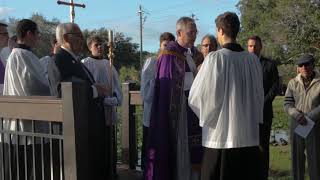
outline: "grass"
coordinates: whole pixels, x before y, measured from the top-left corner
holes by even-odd
[[[290,174],[291,174],[291,153],[290,144],[286,146],[270,146],[270,175],[269,179],[272,180],[291,180],[292,178]],[[273,102],[274,117],[273,121],[272,128],[275,131],[283,130],[285,131],[289,131],[289,122],[287,114],[284,112],[283,108],[283,104],[284,96],[277,96]],[[310,177],[306,176],[306,180],[310,179],[308,178]],[[308,174],[307,168],[306,170],[306,174]]]
[[[291,167],[290,148],[289,144],[285,146],[270,146],[270,175],[269,179],[272,180],[287,180],[291,179],[290,173]]]
[[[287,115],[284,111],[283,104],[284,96],[278,96],[274,99],[273,104],[273,108],[274,116],[273,120],[272,129],[276,131],[279,130],[288,130],[289,126],[288,116]]]
[[[270,169],[269,180],[289,180],[293,179],[291,176],[291,155],[290,145],[285,145],[287,146],[270,146]],[[305,175],[305,180],[309,180],[307,165],[306,164]]]

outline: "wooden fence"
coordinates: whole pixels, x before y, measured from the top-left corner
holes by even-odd
[[[90,124],[88,96],[88,85],[83,82],[75,82],[73,83],[62,83],[62,98],[33,96],[34,97],[0,96],[0,179],[6,179],[10,180],[19,179],[35,179],[35,175],[31,176],[27,173],[29,168],[33,169],[32,174],[37,174],[36,170],[39,164],[40,172],[42,179],[48,180],[45,176],[48,172],[51,180],[86,180],[91,179],[92,175],[89,167],[94,165],[90,163],[91,154],[90,153],[88,125]],[[134,84],[124,83],[122,86],[123,94],[122,113],[121,118],[122,124],[120,138],[122,150],[121,159],[123,164],[128,164],[131,170],[136,168],[137,158],[136,120],[134,114],[137,105],[142,105],[142,102],[139,91],[134,91]],[[31,131],[27,131],[19,126],[15,128],[11,128],[5,125],[12,123],[27,123],[31,124]],[[45,132],[37,132],[35,126],[40,122],[49,124],[49,130]],[[44,144],[48,144],[50,155],[48,160],[51,167],[49,172],[45,170],[46,159],[44,158],[46,145]],[[40,140],[40,149],[39,153],[35,150],[37,145],[36,140]],[[58,158],[59,168],[54,167],[53,161]],[[105,169],[112,175],[107,179],[114,179],[112,169]],[[54,148],[58,148],[58,155],[53,154]],[[58,127],[58,132],[54,132],[54,127]],[[31,144],[31,153],[30,155],[28,149]],[[21,156],[23,160],[22,163],[18,160]],[[5,163],[8,156],[10,162]],[[110,156],[114,156],[111,150]],[[11,153],[10,156],[5,153]],[[8,175],[4,172],[10,172]],[[20,144],[22,148],[18,148]],[[9,152],[5,150],[9,148]],[[5,170],[9,167],[9,171]],[[111,159],[116,157],[110,157]]]
[[[141,105],[142,105],[142,99],[139,91],[136,91],[135,84],[133,83],[123,83],[122,86],[123,98],[122,109],[121,124],[122,122],[121,129],[121,136],[122,158],[122,162],[126,163],[129,165],[130,169],[136,169],[137,159],[137,148],[136,125],[136,118],[135,116],[136,106]]]
[[[90,159],[92,156],[89,145],[90,139],[88,127],[91,124],[88,110],[89,106],[88,100],[93,97],[88,97],[90,86],[84,82],[77,82],[73,83],[62,83],[62,98],[48,97],[27,97],[5,96],[0,96],[0,134],[1,138],[0,157],[0,179],[13,180],[36,179],[36,177],[45,180],[51,179],[52,180],[89,180],[94,175],[90,167],[95,166]],[[37,132],[37,125],[45,123],[49,126],[49,130],[44,132]],[[58,157],[54,157],[54,141],[58,141],[57,145],[59,150]],[[59,126],[62,131],[55,134],[52,129],[54,124]],[[54,162],[57,158],[61,160],[58,168],[54,167]],[[49,154],[49,159],[45,159],[47,151]],[[45,151],[47,143],[50,150]],[[32,128],[27,130],[27,124]],[[45,167],[47,163],[50,167]],[[105,169],[106,172],[111,170]],[[19,125],[14,127],[13,125]]]

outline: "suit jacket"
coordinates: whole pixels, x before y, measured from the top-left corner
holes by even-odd
[[[260,60],[262,67],[263,73],[263,77],[264,97],[264,124],[266,124],[271,125],[273,116],[273,112],[272,103],[274,99],[278,92],[279,83],[279,79],[278,70],[276,65],[275,62],[261,56]]]
[[[68,52],[62,48],[60,48],[60,49],[53,58],[60,72],[60,78],[61,82],[70,80],[70,78],[74,77],[87,81],[91,86],[94,82],[94,78],[93,77],[87,68],[78,60],[74,59],[74,57]]]
[[[48,76],[50,83],[50,89],[57,89],[58,94],[60,94],[60,82],[64,82],[73,81],[78,79],[88,82],[92,86],[95,82],[93,77],[89,70],[78,60],[77,60],[68,52],[62,48],[60,48],[57,53],[53,56],[53,62],[50,62],[48,66]],[[57,94],[52,94],[55,95]]]

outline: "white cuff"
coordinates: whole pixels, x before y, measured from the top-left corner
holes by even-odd
[[[104,105],[117,106],[119,104],[117,98],[115,97],[107,97],[109,98],[104,98]]]
[[[94,85],[90,86],[92,87],[93,93],[93,98],[97,98],[98,97],[98,93],[97,89]]]

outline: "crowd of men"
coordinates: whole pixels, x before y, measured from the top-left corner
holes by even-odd
[[[18,22],[16,27],[17,37],[16,44],[11,52],[7,53],[7,47],[9,38],[6,24],[0,24],[1,59],[0,74],[3,86],[3,95],[20,96],[56,96],[61,97],[61,82],[82,82],[86,86],[89,98],[88,102],[90,122],[88,125],[88,133],[90,138],[89,145],[89,149],[88,170],[92,179],[105,179],[109,177],[108,170],[112,167],[107,167],[108,151],[106,143],[112,144],[114,140],[107,142],[105,138],[114,123],[116,119],[114,107],[120,105],[122,101],[122,95],[117,71],[115,69],[104,56],[104,52],[103,43],[100,37],[89,37],[87,41],[88,48],[91,53],[91,57],[86,58],[81,61],[78,54],[83,51],[83,38],[82,33],[78,25],[73,23],[63,23],[58,25],[56,29],[56,35],[52,42],[52,49],[51,54],[40,59],[33,53],[33,49],[37,48],[39,37],[39,32],[38,25],[30,19],[23,19]],[[32,147],[31,137],[25,144],[20,142],[15,142],[13,137],[12,141],[6,138],[5,142],[15,144],[19,155],[15,153],[8,153],[10,148],[6,147],[4,150],[6,154],[7,159],[4,164],[0,169],[4,169],[4,175],[5,179],[51,179],[51,172],[53,171],[53,180],[60,179],[59,171],[61,162],[54,160],[59,160],[59,153],[54,150],[50,151],[49,144],[46,140],[43,146],[40,141],[35,141]],[[31,132],[33,127],[32,122],[9,120],[5,120],[3,127],[6,129],[15,131],[18,125],[20,131],[24,131]],[[36,132],[49,133],[49,124],[45,122],[36,122],[34,127]],[[37,155],[44,151],[44,158],[33,162],[33,150]],[[112,107],[112,115],[106,116],[106,106]],[[24,153],[27,153],[27,162],[23,157]],[[50,162],[50,152],[53,156],[53,162]],[[56,169],[50,171],[50,163],[53,163],[53,169]],[[8,164],[8,158],[12,158],[12,163]],[[61,129],[61,124],[58,124],[58,129]],[[35,169],[33,169],[32,163],[35,163]]]
[[[197,27],[195,21],[188,17],[181,17],[176,24],[176,40],[166,32],[160,36],[160,49],[157,56],[147,59],[142,70],[141,89],[141,95],[144,101],[144,138],[142,150],[142,166],[144,170],[144,179],[148,180],[165,179],[178,180],[191,179],[214,180],[231,180],[238,179],[261,180],[268,179],[269,173],[269,148],[270,134],[273,116],[272,103],[278,92],[279,78],[277,67],[275,62],[261,55],[263,44],[260,36],[252,36],[247,39],[247,52],[236,41],[240,26],[239,18],[235,13],[227,12],[218,16],[215,21],[216,25],[217,39],[209,34],[202,38],[199,51],[194,45],[197,34]],[[295,180],[304,179],[305,159],[305,148],[307,151],[309,174],[311,180],[320,179],[318,161],[319,147],[318,123],[319,93],[317,77],[318,72],[314,69],[316,61],[312,55],[307,54],[297,58],[298,73],[297,77],[289,82],[285,100],[285,110],[291,118],[292,162],[292,175]],[[297,125],[306,125],[306,116],[317,123],[307,138],[302,138],[293,131]]]
[[[143,176],[145,180],[226,180],[242,179],[251,180],[267,180],[269,175],[269,148],[270,134],[273,116],[272,103],[278,91],[279,81],[278,71],[275,62],[261,55],[263,44],[259,36],[248,37],[246,52],[236,40],[240,29],[240,22],[236,13],[226,12],[216,18],[216,38],[209,34],[203,37],[199,50],[194,45],[198,32],[196,22],[191,17],[181,17],[176,24],[176,36],[167,32],[160,35],[160,47],[157,56],[148,58],[145,62],[141,76],[141,94],[144,104],[142,162]],[[56,35],[52,42],[52,54],[39,59],[32,51],[37,45],[39,38],[39,31],[36,23],[26,18],[18,22],[16,29],[16,44],[10,45],[12,49],[8,47],[9,38],[6,24],[0,23],[0,84],[3,84],[3,95],[26,96],[61,96],[61,82],[75,82],[80,80],[89,84],[90,108],[90,117],[96,121],[88,126],[91,137],[97,140],[90,142],[90,153],[94,154],[90,160],[90,171],[94,172],[92,179],[102,179],[107,177],[104,156],[108,149],[102,140],[109,126],[115,123],[115,119],[105,122],[105,106],[120,106],[122,98],[118,73],[104,56],[103,40],[98,35],[87,38],[87,46],[91,53],[90,57],[80,60],[79,55],[83,50],[83,37],[80,27],[74,23],[61,23],[56,29]],[[291,119],[292,171],[294,180],[304,180],[306,151],[310,180],[320,180],[320,138],[319,121],[320,117],[320,80],[319,73],[315,68],[315,58],[309,54],[304,54],[296,60],[298,75],[289,82],[284,101],[284,108]],[[312,120],[315,124],[307,138],[294,133],[297,126],[305,126]],[[42,174],[31,169],[20,169],[20,180],[26,172],[31,178],[41,176],[49,178],[49,174]],[[46,123],[37,123],[38,131],[49,131]],[[21,121],[19,125],[22,131],[30,129],[30,124]],[[17,123],[9,120],[5,127],[14,130]],[[114,107],[111,116],[117,117]]]

